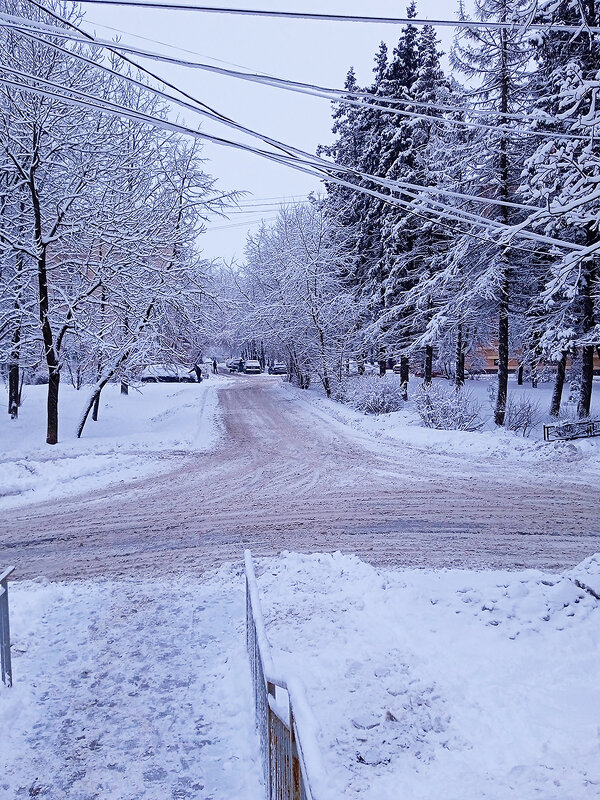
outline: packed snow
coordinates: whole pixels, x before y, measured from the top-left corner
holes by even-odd
[[[45,444],[45,407],[47,386],[24,386],[24,401],[18,420],[11,420],[7,414],[0,416],[0,509],[59,498],[129,482],[168,470],[174,458],[213,451],[220,440],[222,425],[217,389],[228,378],[214,375],[200,384],[150,383],[131,389],[128,396],[122,396],[117,385],[108,385],[103,391],[98,422],[89,419],[81,439],[76,439],[75,432],[85,397],[67,384],[60,389],[60,442],[51,448]],[[284,401],[307,406],[319,416],[324,426],[341,425],[376,442],[384,439],[418,448],[431,455],[462,455],[474,460],[487,459],[518,463],[545,462],[554,469],[577,464],[582,468],[582,480],[600,471],[600,438],[546,443],[541,440],[541,425],[537,426],[531,439],[486,425],[484,430],[468,432],[427,428],[423,426],[411,400],[398,412],[369,416],[341,403],[326,399],[316,381],[307,392],[284,381],[275,380]],[[545,383],[538,389],[511,387],[511,391],[535,397],[543,409],[549,401],[550,385]],[[468,389],[486,409],[488,379],[468,382]],[[595,392],[593,412],[600,417],[600,390]],[[377,378],[370,376],[364,380],[378,382]],[[385,380],[393,381],[396,376],[388,375]]]
[[[11,585],[14,686],[10,689],[0,688],[0,763],[0,797],[4,800],[37,797],[53,800],[72,799],[151,800],[264,800],[244,634],[244,592],[240,577],[227,568],[204,581],[189,577],[170,581],[87,581],[64,584],[39,581]]]
[[[76,439],[75,432],[87,394],[68,385],[60,386],[59,444],[50,447],[45,444],[45,422],[46,386],[25,385],[24,402],[17,420],[11,420],[7,414],[0,415],[0,509],[76,494],[142,478],[168,469],[171,458],[213,450],[220,436],[217,390],[219,376],[212,376],[199,384],[147,383],[138,388],[131,387],[127,396],[120,395],[119,385],[109,384],[102,392],[98,422],[88,420],[81,439]]]
[[[600,794],[600,649],[598,600],[584,586],[600,579],[600,555],[565,573],[377,569],[348,554],[283,555],[257,562],[259,590],[276,669],[304,689],[314,719],[324,770],[315,783],[326,788],[316,800],[356,796],[369,800],[395,800],[398,796],[474,800],[597,798]],[[3,774],[0,778],[0,796],[9,800],[24,797],[131,800],[264,798],[244,634],[244,584],[240,567],[227,566],[201,580],[194,576],[152,581],[89,581],[51,584],[43,580],[11,584],[14,688],[0,688]]]

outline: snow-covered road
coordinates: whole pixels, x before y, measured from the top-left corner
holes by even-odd
[[[0,563],[17,563],[19,577],[71,578],[98,575],[117,577],[140,573],[179,573],[209,569],[230,560],[240,562],[245,546],[259,557],[283,551],[349,551],[372,563],[382,565],[486,567],[557,569],[573,565],[600,549],[600,532],[596,493],[580,463],[557,450],[551,458],[518,462],[499,452],[497,457],[437,452],[356,431],[285,389],[277,378],[239,376],[218,384],[224,432],[215,452],[173,456],[173,467],[163,474],[78,497],[2,512]]]

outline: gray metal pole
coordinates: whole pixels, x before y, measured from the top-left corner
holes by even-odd
[[[9,567],[4,570],[0,576],[0,658],[1,664],[2,680],[8,688],[12,686],[12,672],[10,644],[9,606],[8,595],[8,577],[14,571],[14,567]]]

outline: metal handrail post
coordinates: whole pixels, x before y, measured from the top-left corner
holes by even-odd
[[[12,671],[10,643],[9,605],[8,598],[8,579],[14,570],[14,567],[9,567],[0,574],[0,657],[2,681],[8,687],[12,687]]]

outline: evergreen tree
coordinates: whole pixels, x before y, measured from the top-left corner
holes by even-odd
[[[538,70],[531,86],[541,127],[546,131],[556,133],[556,139],[544,138],[525,165],[522,190],[526,198],[542,201],[547,210],[533,218],[547,232],[583,246],[587,256],[571,254],[562,259],[548,258],[546,269],[545,307],[541,335],[546,352],[558,360],[557,380],[551,411],[558,415],[567,354],[581,346],[582,368],[578,412],[581,417],[589,415],[593,382],[594,349],[600,345],[598,297],[600,278],[595,253],[600,244],[600,204],[596,187],[600,178],[600,149],[596,136],[596,126],[600,121],[596,108],[596,96],[599,86],[597,75],[600,53],[598,37],[584,30],[576,36],[549,29],[536,38],[536,56]],[[558,3],[542,3],[537,21],[597,26],[600,18],[600,5],[592,0],[563,0]],[[560,138],[564,133],[580,135],[579,139]]]
[[[463,29],[457,38],[451,62],[476,85],[471,94],[475,107],[488,111],[490,116],[483,120],[491,126],[502,126],[495,130],[482,130],[470,154],[478,195],[502,201],[500,205],[489,205],[484,213],[506,226],[518,223],[522,215],[509,205],[515,198],[524,146],[517,133],[515,123],[510,124],[508,115],[523,111],[527,104],[527,95],[530,49],[526,36],[521,29]],[[521,250],[500,245],[487,247],[486,257],[479,256],[480,273],[477,282],[484,296],[490,303],[490,309],[497,318],[498,378],[494,418],[497,425],[504,425],[508,384],[508,369],[510,345],[510,319],[517,306],[516,288],[519,271],[525,268]],[[484,21],[510,22],[524,9],[524,0],[476,0],[475,8],[477,18]],[[461,6],[461,18],[467,18]]]

